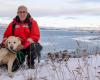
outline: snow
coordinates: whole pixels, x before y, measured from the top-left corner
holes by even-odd
[[[100,41],[99,38],[100,37],[94,36],[87,36],[83,37],[80,37],[72,38],[79,41],[83,41],[96,44],[98,42],[94,42],[96,41]],[[95,40],[95,41],[91,41],[94,40]]]
[[[24,62],[24,65],[20,67],[20,69],[16,72],[13,73],[13,77],[9,77],[7,73],[7,70],[5,69],[0,69],[0,80],[31,80],[31,79],[27,79],[29,78],[33,78],[32,79],[33,80],[100,80],[100,54],[95,54],[97,55],[90,55],[86,57],[76,58],[69,58],[69,60],[65,62],[63,61],[58,61],[60,62],[49,60],[51,59],[47,58],[43,60],[42,59],[40,63],[37,63],[36,61],[35,66],[37,68],[33,69],[28,69],[26,64]]]

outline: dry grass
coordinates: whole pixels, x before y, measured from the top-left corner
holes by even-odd
[[[94,56],[93,55],[89,55],[89,53],[87,49],[81,49],[81,46],[79,42],[77,41],[78,48],[77,46],[76,50],[76,54],[78,54],[82,53],[83,55],[82,54],[81,58],[73,58],[68,56],[69,52],[66,50],[67,51],[62,51],[53,53],[49,52],[51,53],[48,53],[47,58],[46,58],[44,63],[42,64],[43,63],[36,64],[36,68],[31,71],[32,72],[26,71],[25,73],[25,70],[21,70],[23,71],[22,74],[24,78],[24,80],[100,80],[100,65],[97,65],[97,61],[100,60],[99,58],[98,60],[98,56],[100,56],[100,53],[97,48],[95,51]],[[46,74],[43,73],[47,72],[46,73]],[[65,57],[66,55],[67,57]],[[66,60],[64,59],[66,58]]]

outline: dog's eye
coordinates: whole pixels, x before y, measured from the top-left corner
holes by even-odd
[[[8,42],[9,44],[11,43],[9,42]]]
[[[15,44],[17,42],[12,42]]]

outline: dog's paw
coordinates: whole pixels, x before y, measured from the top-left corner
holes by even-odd
[[[13,73],[8,73],[8,76],[12,78],[14,76]]]

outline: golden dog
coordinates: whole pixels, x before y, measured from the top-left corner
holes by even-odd
[[[12,51],[14,51],[15,50],[16,51],[17,48],[19,45],[21,45],[21,42],[20,39],[18,37],[11,36],[7,38],[7,40],[5,41],[5,45],[7,48],[2,48],[0,49],[0,64],[2,65],[2,64],[7,64],[8,67],[8,74],[9,76],[12,76],[12,66],[13,66],[13,63],[16,57],[16,54],[14,53]],[[10,51],[11,49],[12,51]],[[8,49],[7,48],[8,48]]]

